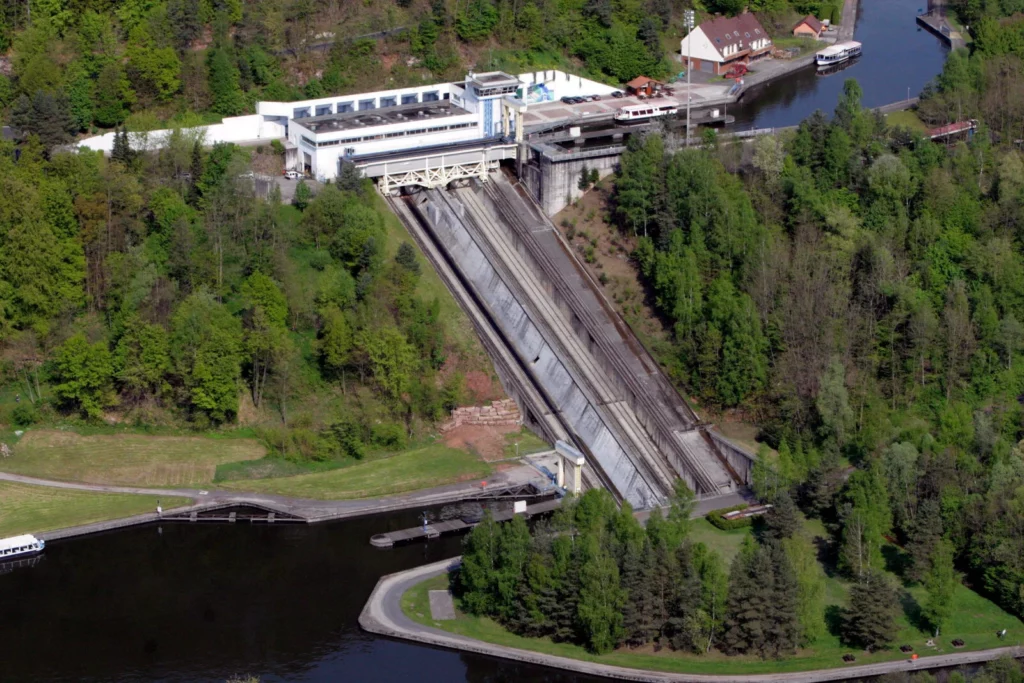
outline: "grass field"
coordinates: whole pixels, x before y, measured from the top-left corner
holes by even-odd
[[[119,518],[155,511],[158,498],[150,496],[96,493],[0,482],[0,538],[25,533],[33,533]],[[183,498],[160,497],[160,504],[165,510],[186,505],[191,501]]]
[[[885,116],[887,125],[894,127],[901,126],[917,132],[924,132],[928,129],[913,110],[904,110],[890,113]]]
[[[158,436],[142,434],[99,434],[87,436],[68,431],[46,430],[28,431],[12,448],[13,456],[0,459],[0,471],[42,478],[102,484],[165,487],[208,485],[213,479],[217,465],[221,463],[262,458],[265,453],[264,447],[254,439],[221,439],[187,436]]]
[[[504,435],[505,441],[503,452],[505,458],[514,458],[541,452],[551,450],[552,446],[525,427],[518,432],[512,432]]]
[[[696,655],[674,652],[666,648],[656,653],[651,646],[635,650],[621,649],[603,656],[595,656],[579,646],[542,639],[524,638],[509,632],[493,620],[465,614],[459,608],[457,620],[437,622],[430,618],[427,590],[447,588],[449,578],[444,574],[411,587],[402,598],[402,607],[407,616],[419,623],[488,642],[561,656],[613,665],[662,671],[701,674],[746,674],[771,673],[843,667],[843,654],[854,652],[857,665],[907,658],[897,647],[909,643],[921,657],[954,652],[950,640],[961,637],[966,643],[964,650],[977,650],[1005,646],[994,634],[1002,628],[1018,634],[1024,631],[1024,623],[985,598],[963,586],[958,586],[954,600],[956,612],[952,622],[931,649],[925,644],[932,635],[920,619],[920,604],[925,599],[923,587],[916,585],[902,588],[899,637],[892,649],[874,653],[859,652],[843,645],[837,633],[827,633],[810,647],[782,660],[764,661],[755,657],[728,657],[715,651],[706,655]],[[728,563],[752,530],[720,531],[701,518],[695,522],[690,538],[715,548]],[[826,579],[827,604],[841,608],[847,604],[850,581],[833,575]],[[827,535],[819,520],[806,520],[803,532],[812,538]]]
[[[693,521],[693,525],[689,537],[693,542],[701,542],[717,552],[727,567],[740,549],[745,538],[751,535],[752,531],[751,527],[727,531],[721,530],[709,523],[705,517]]]
[[[433,443],[422,447],[367,461],[353,461],[346,466],[323,472],[284,477],[230,481],[222,485],[229,488],[314,499],[351,499],[391,495],[440,485],[486,477],[491,467],[469,452],[449,448],[440,443]]]

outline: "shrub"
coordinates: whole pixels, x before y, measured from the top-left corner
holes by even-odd
[[[748,505],[743,504],[735,506],[711,511],[707,515],[707,520],[716,527],[722,530],[732,530],[739,529],[751,526],[753,522],[753,517],[748,517],[733,519],[726,519],[724,515],[731,512],[746,509]]]
[[[598,279],[601,285],[607,285],[609,281],[609,277],[606,272],[601,272]]]
[[[19,427],[26,427],[35,423],[39,420],[39,414],[34,404],[28,402],[24,402],[15,406],[11,412],[11,420],[13,424]]]
[[[406,444],[406,430],[402,424],[390,422],[376,424],[371,427],[371,439],[374,444],[386,449],[395,450],[404,448]]]
[[[333,262],[333,258],[327,250],[317,250],[309,257],[309,264],[315,271],[323,271]]]
[[[283,144],[280,140],[275,139],[271,141],[270,145],[272,152],[280,156],[285,156],[285,148]]]

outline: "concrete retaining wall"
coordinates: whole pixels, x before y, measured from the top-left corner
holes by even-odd
[[[275,139],[284,139],[285,127],[281,122],[265,120],[262,115],[249,115],[222,119],[222,123],[183,129],[189,134],[197,137],[201,136],[205,145],[212,145],[219,142],[231,142],[236,143],[264,139],[268,141]],[[168,135],[173,131],[169,129],[144,132],[129,132],[130,142],[134,149],[151,150],[165,146]],[[80,141],[79,146],[109,154],[113,147],[114,132],[103,134]]]

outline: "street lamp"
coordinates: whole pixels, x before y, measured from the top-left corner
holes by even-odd
[[[687,70],[687,91],[686,114],[686,147],[690,147],[690,135],[691,131],[690,126],[691,90],[691,76],[692,66],[691,62],[692,42],[690,39],[694,25],[694,12],[691,8],[684,11],[684,21],[687,31]]]

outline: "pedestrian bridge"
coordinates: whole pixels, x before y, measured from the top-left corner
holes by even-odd
[[[490,171],[497,168],[502,160],[516,159],[517,144],[508,138],[493,138],[482,140],[469,141],[352,157],[347,160],[356,166],[365,177],[377,179],[379,191],[388,196],[403,187],[419,186],[430,189],[446,187],[451,181],[474,178],[485,180]]]

